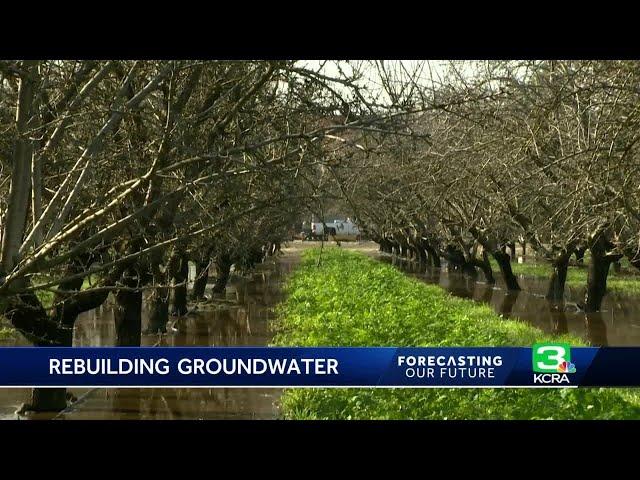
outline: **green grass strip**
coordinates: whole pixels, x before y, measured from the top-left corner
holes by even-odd
[[[505,320],[497,316],[490,307],[452,296],[438,286],[429,285],[408,277],[393,267],[368,258],[361,254],[337,249],[325,249],[320,267],[316,266],[319,251],[315,249],[304,252],[301,266],[291,276],[286,286],[287,300],[279,306],[274,345],[286,346],[529,346],[534,343],[553,339],[540,330],[517,320]],[[607,389],[287,389],[281,403],[283,417],[289,419],[615,419],[640,418],[640,395],[638,390]],[[579,345],[585,345],[579,338],[566,335],[556,339]]]

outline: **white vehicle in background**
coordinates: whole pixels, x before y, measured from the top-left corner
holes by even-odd
[[[360,241],[361,234],[356,224],[352,222],[350,218],[346,220],[336,220],[329,222],[325,222],[326,228],[326,232],[322,222],[312,222],[310,239],[315,240],[320,239],[324,237],[324,240],[351,241]]]

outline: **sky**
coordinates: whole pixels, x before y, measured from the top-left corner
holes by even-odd
[[[420,86],[428,88],[436,88],[442,84],[446,84],[454,66],[460,73],[462,77],[471,76],[473,71],[473,62],[457,62],[437,60],[388,60],[346,61],[324,60],[307,60],[299,62],[300,66],[313,70],[330,77],[341,77],[352,75],[354,69],[360,70],[362,77],[358,84],[366,87],[373,97],[377,97],[382,103],[391,100],[382,85],[382,77],[391,78],[391,84],[398,86],[406,83],[412,77]],[[342,90],[339,84],[335,83],[336,90]]]

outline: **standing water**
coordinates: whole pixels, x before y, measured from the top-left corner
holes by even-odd
[[[383,262],[392,264],[402,271],[425,282],[438,285],[456,296],[487,304],[497,313],[504,317],[524,321],[548,333],[556,335],[567,333],[580,337],[593,346],[640,346],[640,298],[633,296],[608,292],[603,301],[601,312],[587,314],[578,307],[584,297],[584,287],[580,288],[566,287],[564,302],[560,304],[548,301],[545,297],[548,285],[548,279],[520,276],[518,280],[522,291],[508,291],[499,277],[493,286],[482,281],[482,273],[475,279],[458,271],[441,268],[426,267],[399,257],[377,252],[371,256]]]
[[[273,318],[273,307],[282,300],[282,285],[287,275],[299,260],[299,254],[294,251],[275,259],[268,259],[247,276],[233,275],[224,294],[216,295],[212,302],[198,304],[194,310],[183,317],[175,319],[165,335],[142,335],[142,346],[265,346],[271,341],[270,323]],[[272,419],[278,416],[277,404],[282,389],[204,388],[124,388],[120,389],[69,389],[78,400],[61,413],[41,413],[22,418],[91,419]],[[81,315],[76,322],[74,332],[74,346],[113,346],[115,341],[115,329],[111,304],[107,302],[101,307]],[[0,389],[0,419],[17,419],[16,411],[23,402],[29,402],[30,389]],[[29,346],[28,342],[19,335],[12,340],[3,342],[2,346]],[[148,312],[143,308],[143,332],[147,326]]]

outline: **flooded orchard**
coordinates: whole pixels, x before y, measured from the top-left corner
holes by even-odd
[[[40,413],[22,417],[15,413],[29,398],[31,389],[0,389],[0,419],[236,419],[272,419],[278,416],[277,403],[282,389],[202,388],[138,388],[102,389],[69,389],[69,393],[78,399],[62,412]],[[142,335],[142,346],[266,346],[272,337],[269,326],[274,314],[272,309],[282,298],[282,285],[287,276],[299,261],[299,252],[287,249],[285,255],[268,259],[248,275],[232,275],[224,294],[213,294],[211,301],[196,304],[186,316],[172,319],[167,334]],[[73,346],[112,347],[115,343],[115,328],[112,302],[107,302],[102,306],[81,315],[75,323]],[[2,342],[3,346],[30,346],[23,337],[17,336],[12,340]],[[143,332],[149,321],[148,310],[143,308]],[[206,286],[209,294],[213,285]]]
[[[549,302],[545,297],[548,279],[520,275],[518,279],[523,289],[519,291],[508,291],[500,278],[494,285],[451,269],[444,262],[442,268],[427,267],[400,257],[379,252],[377,244],[370,242],[342,243],[340,248],[357,250],[382,262],[391,264],[408,275],[428,283],[438,285],[454,295],[490,305],[501,316],[526,322],[552,334],[573,333],[593,345],[629,346],[640,345],[640,324],[634,314],[640,305],[637,297],[611,292],[606,294],[601,312],[586,314],[578,308],[584,294],[584,288],[566,287],[563,304]],[[0,389],[0,419],[273,419],[279,417],[278,402],[283,389],[255,388],[172,388],[68,389],[75,401],[62,412],[34,413],[24,416],[16,414],[22,404],[28,401],[31,389]],[[320,242],[291,242],[284,248],[281,255],[268,258],[247,275],[233,274],[223,294],[211,293],[213,284],[207,284],[208,301],[193,304],[188,315],[171,318],[166,334],[143,334],[141,346],[267,346],[273,337],[269,324],[274,318],[274,308],[283,298],[282,286],[287,277],[299,262],[302,250],[320,246]],[[73,346],[114,346],[116,340],[112,301],[107,301],[100,307],[81,315],[75,324]],[[2,346],[30,346],[29,342],[19,335],[5,341]],[[142,318],[144,331],[149,322],[149,313],[145,305]],[[325,243],[324,248],[337,248],[335,244]]]
[[[640,346],[640,320],[637,314],[640,304],[639,297],[608,291],[603,301],[601,311],[587,314],[579,307],[584,298],[584,287],[578,288],[566,286],[563,303],[551,302],[545,298],[548,286],[549,279],[519,275],[518,280],[523,290],[511,291],[506,288],[502,279],[497,277],[495,286],[484,282],[480,274],[477,279],[448,268],[445,261],[442,268],[426,267],[415,262],[395,256],[376,252],[372,255],[382,262],[389,263],[411,276],[431,284],[439,285],[454,295],[490,305],[495,312],[506,318],[519,319],[539,328],[547,333],[558,334],[570,333],[580,337],[594,346]]]

